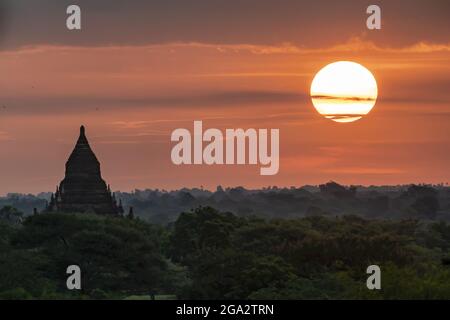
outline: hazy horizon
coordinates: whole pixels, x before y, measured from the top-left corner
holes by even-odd
[[[449,187],[448,182],[443,182],[434,184],[420,183],[422,182],[414,183],[397,184],[379,185],[349,184],[342,184],[337,181],[328,180],[317,184],[294,185],[286,186],[279,186],[275,185],[255,187],[250,188],[240,185],[229,186],[221,185],[211,188],[205,188],[201,186],[187,186],[176,189],[167,189],[155,187],[145,187],[126,190],[112,189],[112,192],[117,193],[117,192],[124,193],[132,193],[138,191],[157,191],[170,193],[173,192],[177,192],[185,189],[190,190],[196,189],[213,193],[220,187],[224,190],[240,188],[243,188],[248,191],[259,191],[277,188],[277,190],[294,188],[299,189],[306,187],[312,187],[319,188],[319,185],[334,182],[344,187],[371,188],[388,188],[392,187],[405,188],[414,185],[425,185],[435,187]],[[48,190],[32,193],[26,193],[10,191],[9,193],[0,194],[0,197],[6,197],[10,194],[14,194],[38,196],[39,194],[54,193],[56,190]]]

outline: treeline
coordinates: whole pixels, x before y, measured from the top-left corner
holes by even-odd
[[[127,213],[129,207],[133,207],[134,214],[149,222],[160,224],[166,224],[175,221],[181,212],[201,206],[209,206],[234,213],[239,216],[247,217],[255,215],[266,218],[295,218],[311,216],[327,216],[331,217],[352,214],[367,218],[410,219],[450,221],[450,187],[443,185],[433,185],[374,186],[370,187],[356,186],[345,186],[332,182],[316,186],[311,186],[284,188],[272,187],[254,190],[249,190],[242,187],[226,188],[219,187],[214,192],[202,189],[183,189],[174,191],[154,190],[136,190],[130,193],[122,192],[116,192],[116,198],[121,200]],[[11,205],[28,215],[36,208],[40,211],[45,207],[46,200],[51,194],[41,194],[37,197],[13,194],[0,199],[0,208],[6,205]]]
[[[256,216],[267,218],[295,218],[311,216],[339,216],[351,214],[370,218],[441,220],[450,222],[450,188],[446,186],[416,185],[374,187],[350,186],[343,186],[333,182],[316,186],[311,186],[284,188],[273,187],[255,190],[249,190],[242,187],[224,189],[219,186],[215,192],[199,189],[185,189],[174,191],[147,190],[130,193],[117,193],[118,198],[120,198],[126,207],[132,206],[136,214],[146,220],[155,223],[165,224],[176,220],[180,212],[186,211],[199,206],[210,206],[225,211],[229,211],[243,217]]]
[[[426,222],[412,219],[395,221],[373,219],[369,220],[353,215],[335,216],[313,216],[290,219],[264,219],[219,212],[211,207],[200,208],[180,214],[176,221],[166,226],[151,224],[140,219],[115,218],[84,214],[39,214],[27,217],[20,221],[0,219],[0,299],[29,298],[122,299],[128,297],[210,299],[419,299],[450,299],[450,225],[444,222]],[[66,287],[66,267],[73,264],[79,265],[82,271],[82,291],[68,291]],[[366,286],[366,268],[373,264],[380,265],[382,272],[382,290],[369,291]],[[12,216],[21,214],[10,207],[2,211]]]

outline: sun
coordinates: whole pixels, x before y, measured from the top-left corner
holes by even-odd
[[[337,122],[346,123],[358,120],[369,113],[375,104],[377,98],[378,92],[376,80],[370,71],[360,64],[348,61],[339,61],[327,65],[316,74],[312,82],[310,92],[313,105],[320,114],[327,118]]]

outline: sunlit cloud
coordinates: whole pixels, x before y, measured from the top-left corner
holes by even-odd
[[[1,51],[0,55],[26,55],[44,53],[55,51],[62,53],[69,53],[73,51],[106,52],[104,51],[112,52],[132,50],[143,50],[149,53],[166,52],[176,53],[181,50],[211,50],[219,53],[228,54],[249,53],[257,55],[289,55],[342,52],[353,52],[392,53],[423,53],[450,52],[450,43],[435,43],[424,41],[420,41],[411,45],[400,47],[384,46],[376,44],[374,41],[366,40],[361,37],[353,37],[344,42],[336,45],[319,47],[312,47],[300,46],[289,43],[283,43],[276,45],[246,44],[239,43],[235,44],[206,43],[196,42],[177,42],[156,44],[136,45],[103,45],[86,47],[82,46],[56,45],[43,44],[37,45],[31,45]]]

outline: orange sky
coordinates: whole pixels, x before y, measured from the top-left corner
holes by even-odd
[[[137,188],[162,188],[234,186],[258,187],[271,185],[286,186],[322,183],[331,180],[347,184],[368,184],[436,183],[449,181],[450,103],[450,43],[418,41],[400,46],[382,45],[362,35],[350,37],[345,42],[308,46],[290,43],[270,44],[203,42],[189,41],[154,44],[75,46],[64,44],[42,44],[7,48],[0,51],[0,96],[0,194],[11,192],[36,192],[53,190],[64,174],[64,164],[74,145],[80,124],[87,126],[87,136],[102,165],[103,176],[114,190],[131,190]],[[259,176],[259,166],[174,166],[170,158],[170,133],[177,128],[192,128],[194,120],[203,120],[203,128],[280,128],[280,172],[274,176]],[[362,64],[373,73],[378,82],[379,98],[369,115],[354,123],[342,124],[325,119],[316,112],[309,97],[309,88],[315,73],[327,64],[339,60],[351,60]]]

